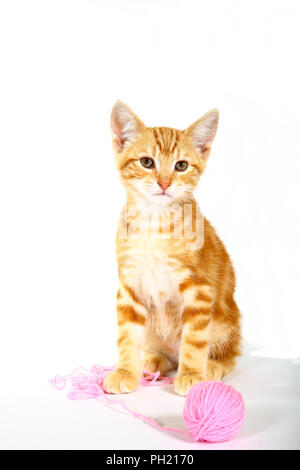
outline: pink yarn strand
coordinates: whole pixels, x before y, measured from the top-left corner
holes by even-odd
[[[182,429],[165,426],[160,425],[154,418],[134,411],[127,406],[123,399],[113,399],[107,394],[103,388],[103,382],[105,377],[109,372],[113,371],[115,367],[105,367],[95,364],[89,370],[83,367],[77,368],[69,374],[63,376],[57,375],[48,382],[57,390],[61,391],[66,389],[70,385],[72,390],[66,395],[70,400],[91,399],[99,398],[104,401],[105,405],[113,409],[118,405],[131,416],[144,422],[161,431],[170,432],[181,434],[190,437],[190,433]],[[174,383],[172,377],[167,377],[161,376],[159,371],[154,373],[144,370],[141,378],[139,384],[143,386],[160,386]]]
[[[158,430],[175,433],[191,437],[194,441],[223,442],[235,437],[242,425],[245,417],[245,405],[241,394],[232,387],[219,381],[200,382],[192,387],[187,394],[183,414],[183,418],[186,430],[161,425],[153,418],[130,409],[122,399],[113,399],[110,394],[106,393],[103,387],[103,382],[107,373],[113,371],[116,367],[104,367],[96,364],[89,370],[83,367],[75,369],[71,373],[64,376],[57,375],[49,381],[53,387],[60,391],[71,388],[67,395],[70,400],[91,399],[101,399],[105,405],[117,411],[117,406],[133,417],[147,423]],[[160,386],[174,383],[172,378],[160,376],[159,372],[152,373],[145,370],[139,383],[143,386]]]

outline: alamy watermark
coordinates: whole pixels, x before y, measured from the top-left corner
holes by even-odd
[[[142,240],[149,239],[153,240],[157,239],[162,240],[178,241],[181,240],[185,245],[185,249],[198,249],[202,248],[204,241],[204,218],[197,205],[188,203],[161,207],[157,206],[146,206],[138,208],[134,206],[125,206],[121,218],[118,233],[118,238],[122,240]]]

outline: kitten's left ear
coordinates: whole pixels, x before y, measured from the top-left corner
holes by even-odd
[[[114,150],[118,153],[122,152],[124,148],[134,142],[138,137],[141,132],[146,128],[142,121],[141,121],[129,107],[127,104],[121,101],[117,101],[114,106],[112,110],[111,117],[111,127],[113,142]]]
[[[186,129],[185,133],[190,136],[191,139],[194,146],[198,151],[201,155],[202,158],[208,158],[210,149],[215,136],[217,130],[219,117],[219,113],[217,109],[212,109]]]

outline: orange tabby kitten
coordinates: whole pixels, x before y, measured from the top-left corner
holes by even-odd
[[[202,215],[193,197],[193,191],[205,167],[218,124],[218,110],[211,110],[200,119],[183,131],[162,127],[147,128],[127,105],[118,101],[112,110],[111,123],[113,142],[118,168],[127,193],[127,204],[122,213],[117,236],[117,252],[120,284],[117,296],[118,342],[119,359],[116,370],[105,377],[104,388],[111,393],[123,393],[132,391],[136,388],[143,368],[163,374],[178,367],[174,385],[176,392],[184,396],[197,381],[218,380],[233,369],[240,351],[240,314],[234,299],[235,279],[230,258],[212,226]]]

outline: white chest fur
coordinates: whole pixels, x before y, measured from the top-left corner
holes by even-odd
[[[174,329],[174,319],[170,313],[170,309],[176,310],[179,315],[181,309],[182,299],[179,290],[179,285],[181,281],[180,271],[180,267],[177,260],[171,256],[175,249],[171,245],[171,240],[161,235],[157,227],[153,224],[149,234],[145,214],[143,214],[134,220],[137,230],[137,234],[133,230],[119,245],[119,264],[121,276],[125,283],[131,287],[147,308],[150,313],[156,317],[151,319],[155,322],[155,328],[161,336],[169,336],[171,330]]]
[[[148,308],[148,324],[155,330],[159,337],[166,339],[169,338],[169,342],[173,342],[172,338],[176,332],[178,322],[176,317],[181,313],[181,299],[178,288],[179,283],[173,261],[166,259],[158,249],[158,252],[146,251],[140,256],[135,255],[135,264],[131,271],[131,276],[132,286],[144,303]],[[172,313],[170,316],[170,304],[172,307]]]
[[[144,252],[140,258],[136,260],[136,264],[133,270],[133,276],[136,289],[149,305],[153,305],[158,309],[163,309],[166,303],[172,301],[176,301],[179,294],[178,287],[178,280],[175,273],[174,264],[169,260],[163,258],[162,253]]]

